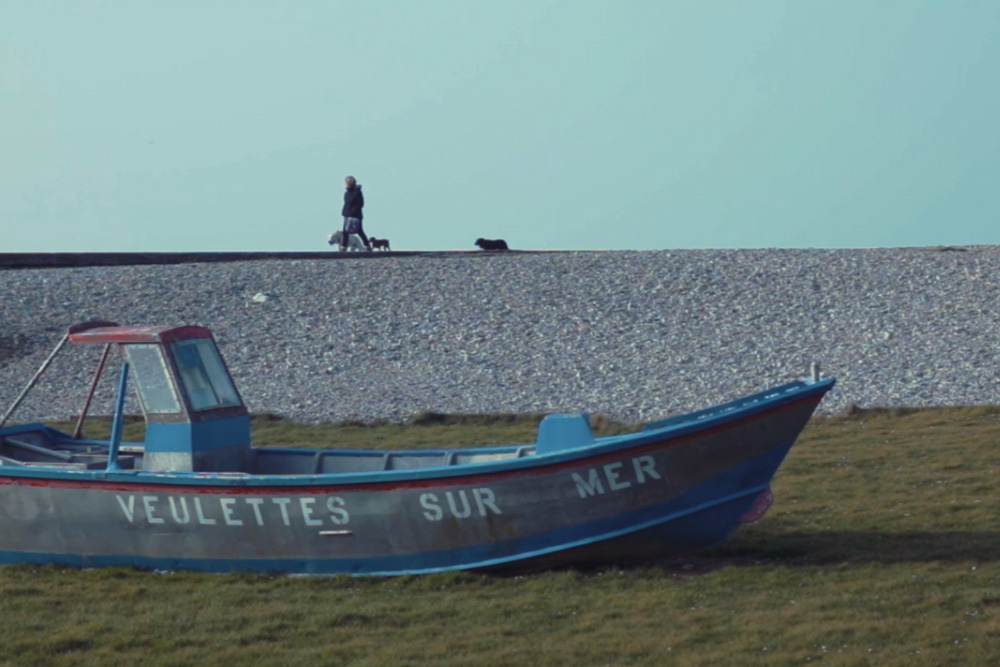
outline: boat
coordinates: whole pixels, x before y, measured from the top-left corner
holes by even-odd
[[[0,563],[57,564],[83,568],[127,566],[153,570],[236,571],[311,574],[396,575],[450,571],[507,572],[656,560],[682,556],[722,543],[745,521],[760,519],[772,500],[770,481],[834,379],[821,377],[815,368],[810,376],[703,410],[650,423],[633,433],[595,438],[587,414],[551,414],[540,421],[535,442],[500,446],[421,450],[316,449],[251,445],[251,417],[209,329],[202,326],[127,326],[97,320],[72,326],[0,420]],[[9,418],[65,345],[104,346],[75,429],[58,430],[43,423],[9,424]],[[82,427],[109,359],[121,366],[109,439],[84,438]],[[122,439],[126,397],[134,386],[146,425],[141,443]]]

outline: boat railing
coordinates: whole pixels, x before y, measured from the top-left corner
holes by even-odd
[[[650,423],[643,428],[644,431],[656,430],[685,423],[697,422],[716,417],[739,410],[779,397],[784,394],[792,393],[806,386],[807,382],[799,381],[794,381],[732,401],[694,412],[681,415]]]
[[[90,321],[71,326],[23,389],[13,402],[0,418],[0,427],[4,426],[22,402],[36,385],[73,334],[99,327],[108,326],[117,326],[115,322],[99,321]],[[88,398],[88,405],[93,393],[93,387]],[[106,359],[107,351],[105,351],[104,359]],[[102,366],[105,361],[102,359]]]

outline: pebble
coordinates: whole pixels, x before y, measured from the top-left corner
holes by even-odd
[[[374,258],[362,260],[277,260],[169,265],[0,270],[0,409],[5,411],[71,324],[97,318],[127,324],[200,324],[211,328],[248,407],[255,413],[272,413],[309,423],[347,420],[403,422],[417,413],[536,413],[584,411],[627,422],[645,422],[704,407],[807,375],[812,361],[839,382],[820,406],[820,413],[838,413],[849,407],[912,407],[1000,403],[996,369],[1000,337],[1000,246],[958,248],[693,250],[467,254]],[[61,418],[79,413],[100,349],[64,349],[45,379],[16,412],[14,421]],[[93,412],[112,413],[117,372],[105,372]],[[133,397],[128,411],[140,412]]]

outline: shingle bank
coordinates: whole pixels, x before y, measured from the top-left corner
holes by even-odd
[[[250,410],[276,413],[304,421],[403,420],[420,411],[463,413],[589,411],[628,421],[646,421],[704,406],[804,375],[814,360],[840,383],[821,405],[821,412],[839,412],[852,403],[865,407],[1000,404],[997,365],[1000,340],[1000,247],[983,246],[958,249],[767,250],[708,250],[523,254],[400,256],[368,261],[281,259],[209,263],[0,270],[0,410],[5,410],[71,323],[103,318],[123,323],[204,324],[214,331]],[[80,408],[95,360],[73,350],[58,359],[48,378],[17,413],[17,418],[69,416]],[[114,372],[100,389],[99,412],[109,412]]]

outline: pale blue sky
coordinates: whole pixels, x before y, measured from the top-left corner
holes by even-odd
[[[326,234],[338,226],[344,175],[356,174],[367,197],[365,230],[401,249],[470,249],[477,236],[506,238],[512,247],[531,249],[916,246],[1000,243],[1000,2],[966,0],[511,0],[197,1],[0,0],[0,251],[324,250]]]

